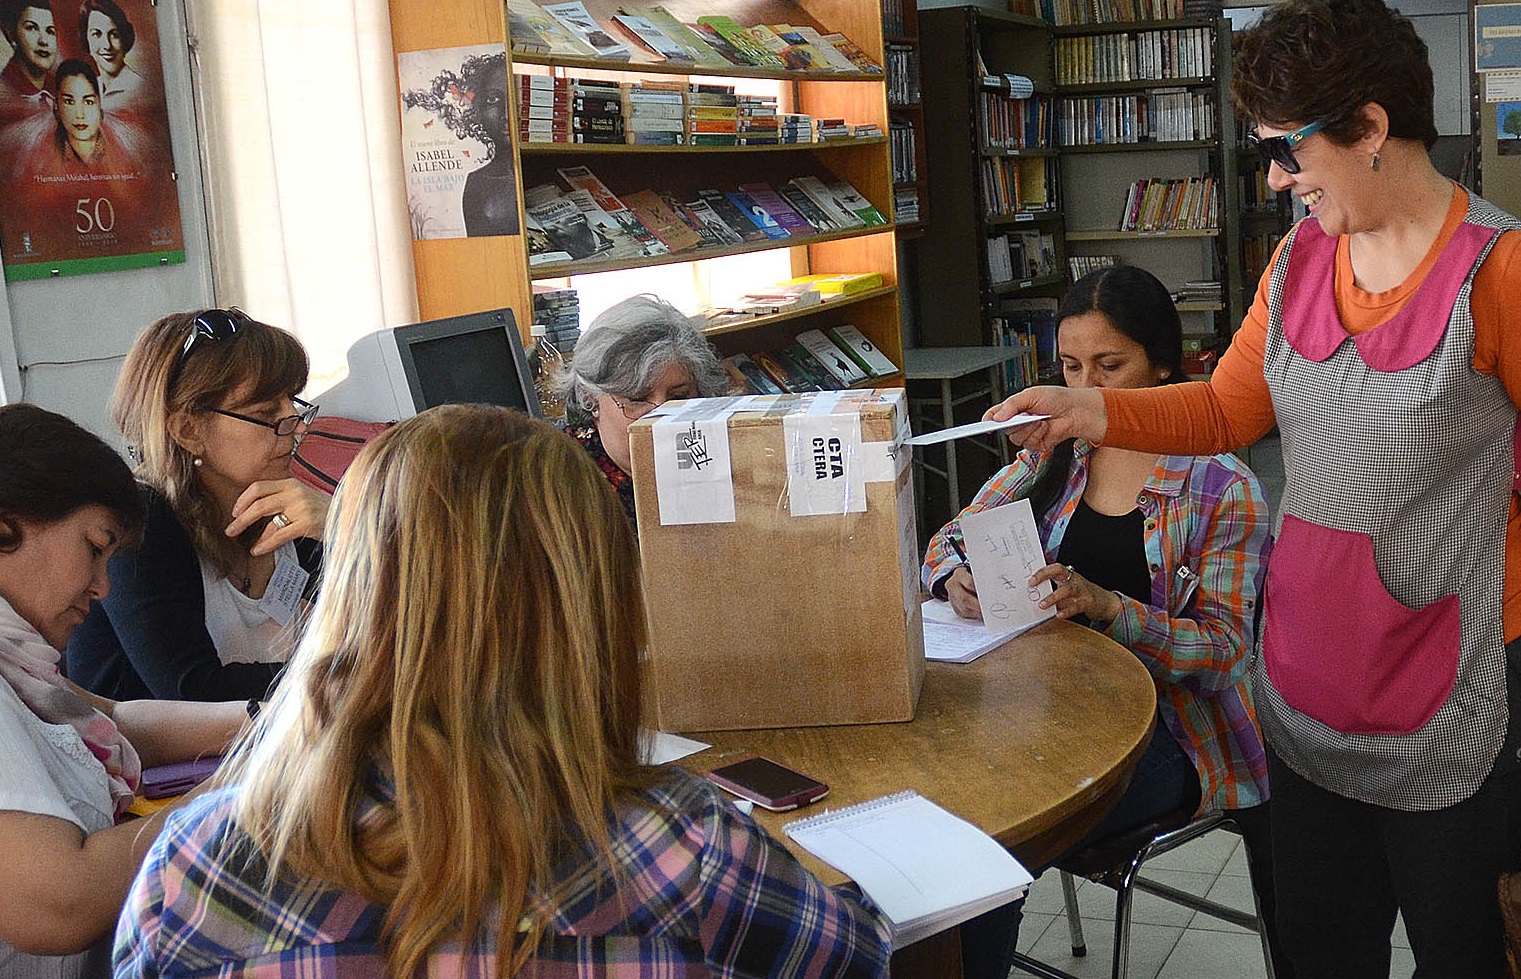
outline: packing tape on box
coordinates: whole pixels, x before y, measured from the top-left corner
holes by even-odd
[[[860,419],[859,414],[790,414],[782,419],[787,459],[788,491],[790,511],[793,517],[861,512],[866,510],[866,468],[863,460]]]

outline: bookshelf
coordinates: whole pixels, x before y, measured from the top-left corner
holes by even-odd
[[[923,69],[919,40],[918,12],[915,0],[881,0],[888,89],[888,99],[896,216],[895,225],[900,241],[920,236],[928,218],[929,190],[925,152],[925,136],[921,78]]]
[[[1179,304],[1186,336],[1203,349],[1217,349],[1239,322],[1244,307],[1241,270],[1242,216],[1236,123],[1230,100],[1230,28],[1227,20],[1205,17],[1071,24],[1053,28],[1058,126],[1063,185],[1094,189],[1064,200],[1065,241],[1073,258],[1103,254],[1149,270],[1176,292],[1188,283],[1218,283],[1215,295],[1186,294]]]
[[[705,187],[732,190],[745,183],[767,183],[777,188],[798,175],[847,181],[889,221],[884,225],[637,257],[531,264],[526,234],[413,241],[419,311],[425,320],[489,308],[511,307],[526,341],[531,320],[534,282],[785,250],[792,275],[873,272],[881,274],[883,286],[844,300],[708,328],[709,337],[723,355],[776,348],[806,331],[851,323],[900,368],[904,359],[899,314],[886,74],[861,71],[822,71],[730,66],[722,69],[668,63],[630,41],[629,60],[512,52],[503,0],[449,0],[437,6],[390,0],[392,40],[396,53],[479,45],[502,45],[512,73],[635,83],[645,79],[713,84],[753,78],[776,82],[779,110],[879,126],[884,136],[816,143],[763,146],[664,146],[524,142],[517,95],[512,98],[513,162],[517,181],[520,227],[524,227],[525,190],[554,181],[562,168],[587,167],[619,197],[643,190],[667,191],[681,199]],[[726,14],[742,25],[783,23],[846,35],[879,65],[884,63],[882,8],[859,0],[669,0],[661,5],[683,22],[714,14]],[[617,0],[586,0],[585,7],[600,24],[609,25],[622,4]],[[901,385],[901,373],[873,382]],[[773,285],[775,276],[754,282],[756,288]]]
[[[921,344],[925,346],[980,346],[997,343],[993,322],[1005,300],[1061,294],[1065,253],[1057,150],[1052,140],[1051,100],[1054,83],[1051,28],[1035,16],[968,7],[919,10],[922,63],[936,67],[922,77],[927,164],[934,177],[934,217],[925,230],[920,249]],[[1010,89],[1009,74],[1031,80],[1034,96],[1021,100]]]

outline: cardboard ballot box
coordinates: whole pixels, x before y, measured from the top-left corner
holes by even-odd
[[[631,426],[631,453],[650,634],[650,699],[660,728],[675,731],[743,729],[911,720],[924,671],[917,546],[906,402],[900,388],[692,400],[671,403]]]

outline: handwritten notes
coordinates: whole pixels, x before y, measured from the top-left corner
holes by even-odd
[[[960,517],[964,545],[974,578],[986,630],[998,633],[1030,627],[1054,616],[1054,609],[1041,609],[1037,603],[1055,589],[1048,581],[1034,588],[1028,585],[1028,578],[1047,563],[1029,501],[1021,499],[995,508]]]

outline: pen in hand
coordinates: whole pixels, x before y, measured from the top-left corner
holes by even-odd
[[[947,540],[962,564],[970,571],[970,563],[964,550],[960,542],[955,538],[947,535]]]

